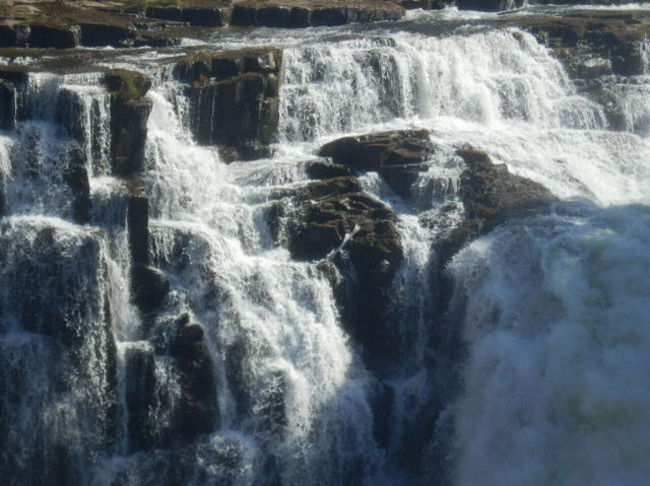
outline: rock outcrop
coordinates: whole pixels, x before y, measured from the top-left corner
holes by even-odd
[[[488,155],[484,152],[468,148],[458,150],[458,154],[465,162],[466,168],[461,175],[459,186],[459,195],[465,210],[464,220],[438,247],[441,262],[445,262],[467,243],[490,230],[507,218],[519,216],[540,208],[555,200],[550,191],[540,184],[520,176],[511,173],[504,164],[493,164]]]
[[[147,130],[147,121],[152,108],[152,102],[144,97],[151,85],[151,81],[141,73],[124,70],[111,70],[104,75],[103,82],[111,96],[111,148],[112,168],[115,175],[128,176],[143,170],[144,152]]]
[[[345,167],[324,163],[313,163],[309,166],[326,177],[333,174],[337,176],[313,182],[288,193],[278,194],[278,197],[289,197],[293,210],[286,210],[284,205],[276,204],[269,213],[270,222],[280,240],[285,240],[294,259],[311,261],[324,260],[322,267],[326,274],[328,266],[334,265],[342,278],[333,278],[344,323],[357,343],[362,347],[364,359],[371,369],[384,370],[394,364],[396,329],[392,328],[388,315],[392,280],[403,259],[403,251],[400,236],[396,226],[397,217],[393,211],[383,203],[362,192],[356,177],[349,175],[338,175],[345,172]],[[284,219],[284,224],[279,224],[278,219]]]
[[[256,158],[269,152],[267,147],[276,132],[279,118],[279,89],[282,52],[278,49],[264,47],[224,52],[205,52],[181,58],[176,66],[175,73],[180,80],[188,83],[187,92],[190,103],[191,128],[199,144],[224,146],[224,158]]]
[[[586,51],[606,60],[608,64],[602,74],[634,75],[643,73],[645,64],[643,44],[650,33],[650,12],[643,10],[622,10],[618,11],[600,10],[579,10],[567,12],[561,16],[553,15],[531,15],[505,16],[497,20],[500,24],[520,27],[535,34],[540,41],[555,49],[556,54],[564,61],[570,73],[574,73],[582,67],[573,62],[577,52]],[[593,74],[585,70],[587,76]]]
[[[416,181],[420,173],[427,170],[427,165],[423,163],[433,154],[434,150],[429,138],[429,133],[425,130],[411,130],[379,133],[354,137],[348,137],[336,140],[321,147],[319,155],[332,158],[334,162],[347,166],[358,172],[374,171],[380,174],[396,193],[407,198],[411,193],[412,184]]]
[[[360,2],[348,1],[326,1],[307,2],[299,0],[274,0],[265,2],[251,1],[246,1],[234,4],[232,13],[231,24],[243,26],[259,26],[289,28],[299,28],[313,26],[333,26],[359,22],[384,21],[392,21],[400,19],[404,14],[404,8],[397,3],[386,1]]]

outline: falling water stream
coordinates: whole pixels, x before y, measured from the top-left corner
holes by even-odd
[[[6,189],[6,209],[0,229],[0,471],[29,471],[30,477],[2,479],[9,485],[53,484],[116,485],[372,484],[537,485],[644,485],[650,474],[650,379],[648,375],[650,275],[650,139],[650,73],[629,78],[630,88],[615,91],[624,121],[617,131],[609,129],[606,107],[581,93],[557,59],[531,35],[516,29],[494,29],[473,21],[493,14],[414,12],[396,24],[313,29],[288,35],[273,29],[260,29],[248,39],[237,32],[185,43],[215,50],[253,44],[280,46],[284,53],[279,128],[270,158],[224,164],[215,148],[196,145],[187,124],[187,100],[166,66],[150,53],[119,55],[111,65],[147,72],[153,80],[142,182],[150,198],[149,261],[169,276],[170,288],[163,311],[152,320],[141,317],[128,295],[130,270],[124,182],[109,175],[109,99],[94,75],[32,75],[23,101],[29,114],[14,131],[0,132],[0,169]],[[343,328],[329,274],[320,262],[297,262],[272,236],[266,216],[281,192],[308,182],[306,164],[324,143],[346,135],[410,128],[427,128],[436,151],[415,184],[413,200],[403,201],[373,172],[358,177],[364,190],[396,211],[405,259],[395,278],[391,319],[409,353],[399,369],[380,379],[364,366],[358,347]],[[454,325],[465,343],[464,362],[448,363],[428,342],[441,313],[429,275],[436,267],[435,242],[464,217],[457,188],[464,165],[454,151],[468,145],[487,152],[493,161],[548,188],[559,199],[547,212],[506,222],[457,253],[446,269],[453,283]],[[201,326],[214,367],[216,423],[194,442],[166,443],[183,415],[182,370],[163,350],[170,346],[170,324],[185,319]],[[81,157],[89,175],[92,210],[85,225],[69,223],[75,210],[64,179],[75,158]],[[148,448],[138,448],[129,414],[148,368],[154,391],[137,419],[150,424]],[[374,399],[381,386],[392,389],[389,443],[379,445],[374,434]],[[409,468],[410,438],[419,432],[433,402],[443,410],[428,442],[418,445],[418,468]],[[80,113],[66,113],[66,92],[82,100]],[[457,388],[443,385],[452,375],[461,381]],[[447,463],[444,476],[434,463]]]

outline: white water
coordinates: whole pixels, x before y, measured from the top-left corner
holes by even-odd
[[[397,31],[319,39],[285,49],[280,132],[273,159],[223,165],[215,149],[195,146],[184,123],[184,100],[178,85],[161,75],[149,95],[154,107],[148,125],[146,186],[151,198],[151,262],[169,274],[172,290],[157,321],[143,324],[129,301],[129,262],[122,183],[107,176],[107,125],[88,125],[96,113],[106,113],[106,93],[81,86],[97,80],[40,78],[29,99],[44,100],[63,87],[82,93],[85,132],[77,139],[86,153],[94,209],[89,227],[82,229],[52,218],[47,223],[69,237],[96,231],[106,269],[100,288],[110,296],[113,332],[117,339],[117,442],[90,460],[91,484],[153,484],[174,478],[175,468],[187,472],[182,484],[258,484],[276,479],[283,484],[341,484],[348,481],[405,485],[423,479],[418,471],[401,471],[398,457],[440,392],[445,370],[432,369],[440,350],[430,348],[431,323],[439,316],[428,276],[436,262],[430,246],[463,217],[456,191],[463,164],[453,152],[465,143],[487,151],[495,162],[505,162],[510,170],[544,184],[562,200],[553,213],[504,226],[459,253],[449,268],[456,285],[455,301],[467,306],[462,327],[469,354],[463,376],[464,392],[447,413],[456,421],[454,478],[456,485],[643,484],[649,473],[646,447],[650,425],[646,377],[648,282],[648,194],[650,147],[642,127],[645,107],[624,93],[620,102],[629,118],[625,132],[607,132],[603,108],[579,95],[559,63],[529,35],[514,30],[488,31],[467,27],[451,35],[435,37]],[[293,262],[287,250],[273,243],[265,216],[278,192],[305,182],[304,164],[322,143],[344,134],[413,127],[430,129],[438,150],[417,184],[414,201],[403,202],[373,173],[360,177],[363,188],[396,210],[406,258],[395,280],[393,321],[409,354],[401,369],[385,383],[394,391],[389,447],[382,451],[373,438],[371,399],[377,382],[366,370],[341,324],[327,273],[318,264]],[[178,366],[160,348],[169,343],[169,323],[185,313],[204,328],[215,374],[220,421],[190,452],[173,455],[161,447],[131,455],[126,410],[129,357],[139,353],[152,357],[155,377],[152,434],[160,438],[173,429],[182,394]],[[8,213],[69,217],[58,161],[73,136],[54,123],[51,102],[14,134],[2,136],[2,154],[37,154],[37,183],[17,156],[1,157],[3,174],[9,178]],[[44,367],[34,368],[33,382],[46,383]],[[65,422],[70,430],[92,430],[92,425],[78,425]],[[264,477],[271,461],[279,477]],[[84,408],[73,400],[72,411]]]

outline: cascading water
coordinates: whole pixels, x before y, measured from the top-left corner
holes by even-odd
[[[449,23],[421,12],[394,26],[315,30],[304,42],[266,30],[250,43],[284,48],[278,135],[270,158],[224,164],[217,148],[200,146],[193,140],[186,87],[145,55],[135,57],[138,69],[147,69],[155,83],[146,96],[150,104],[143,170],[136,181],[111,176],[111,98],[95,73],[63,76],[38,73],[20,93],[16,130],[0,133],[0,167],[4,189],[0,258],[0,471],[32,471],[30,478],[11,477],[9,484],[151,485],[294,484],[558,484],[641,485],[647,476],[647,401],[643,363],[647,339],[643,325],[648,305],[648,195],[650,144],[647,138],[647,72],[613,84],[612,106],[578,91],[559,61],[531,35],[519,30],[459,24],[457,12]],[[428,129],[433,150],[405,199],[374,171],[356,177],[362,190],[394,211],[404,259],[392,280],[387,320],[396,337],[399,365],[379,372],[368,365],[337,304],[345,244],[317,263],[294,261],[288,248],[290,225],[273,228],[269,216],[280,204],[289,220],[296,204],[290,195],[310,181],[307,168],[321,145],[341,136],[402,129]],[[466,165],[456,152],[467,145],[482,151],[514,173],[545,185],[559,200],[547,211],[509,220],[456,255],[445,269],[436,248],[465,218],[460,186]],[[169,287],[158,312],[138,311],[132,277],[144,269],[166,275]],[[148,194],[148,255],[134,256],[131,224],[140,192]],[[238,47],[242,41],[236,32],[217,41],[220,46]],[[450,287],[448,309],[443,308],[442,272]],[[613,105],[623,120],[610,132]],[[451,348],[454,334],[462,334],[462,349]],[[88,188],[77,185],[79,170],[88,177]],[[134,61],[124,57],[117,64],[128,69]]]

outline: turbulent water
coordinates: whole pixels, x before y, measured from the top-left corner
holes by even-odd
[[[521,31],[463,24],[472,16],[451,12],[439,14],[417,13],[393,25],[321,29],[289,36],[264,28],[251,40],[234,33],[201,43],[234,49],[246,42],[284,47],[279,131],[271,159],[224,164],[215,149],[194,144],[187,123],[187,103],[176,81],[146,53],[117,59],[115,65],[147,71],[153,79],[143,182],[150,197],[150,261],[170,276],[171,291],[154,323],[141,317],[129,300],[130,267],[123,182],[109,175],[109,98],[92,75],[34,75],[22,101],[28,114],[15,130],[0,133],[0,165],[7,206],[0,226],[0,471],[29,471],[30,477],[2,479],[11,485],[37,484],[140,485],[163,484],[433,484],[437,481],[458,485],[644,485],[650,475],[650,380],[646,369],[650,342],[650,209],[650,73],[629,78],[625,88],[611,84],[624,123],[612,131],[606,107],[580,93],[558,60],[532,36]],[[358,348],[342,327],[330,278],[319,263],[293,262],[287,249],[273,240],[266,216],[278,193],[308,181],[305,164],[323,143],[343,135],[404,128],[428,128],[437,151],[417,183],[413,201],[403,201],[373,172],[360,177],[363,189],[395,209],[406,258],[395,278],[392,320],[409,352],[400,369],[380,379],[364,367]],[[435,242],[462,218],[462,206],[455,191],[464,165],[453,153],[467,144],[487,152],[494,162],[546,186],[559,199],[548,212],[507,222],[456,254],[446,270],[453,285],[453,319],[442,319],[430,275],[436,266]],[[202,326],[215,370],[217,423],[199,442],[163,447],[182,417],[182,371],[168,355],[170,323],[186,318]],[[92,213],[84,226],[69,223],[75,210],[65,179],[74,157],[82,157],[90,178]],[[145,365],[151,368],[156,391],[139,419],[149,424],[150,449],[138,448],[127,411],[136,400]],[[463,360],[450,366],[444,351],[430,347],[433,326],[444,321],[463,336]],[[374,429],[375,397],[380,386],[392,389],[389,440],[379,444]],[[66,110],[67,91],[83,99],[82,122],[72,123]],[[434,425],[423,423],[434,405],[444,410]],[[412,444],[423,429],[429,436]]]

